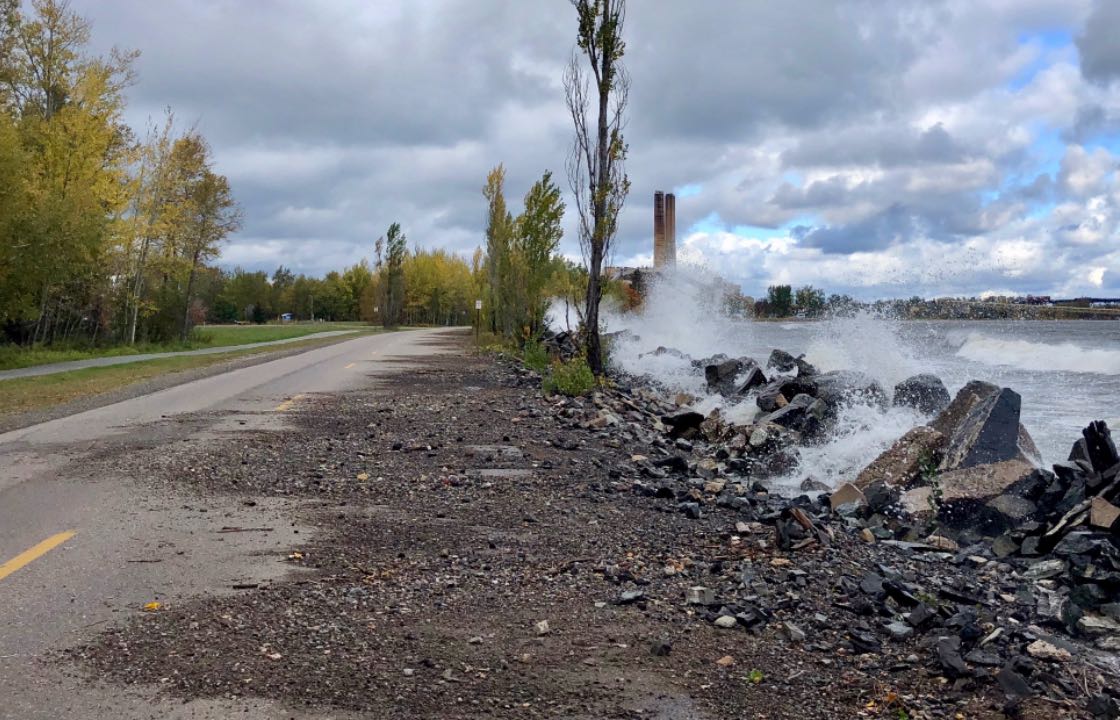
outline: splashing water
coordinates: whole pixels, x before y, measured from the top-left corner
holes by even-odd
[[[1117,422],[1115,400],[1120,394],[1120,323],[1079,321],[918,321],[896,320],[870,314],[816,321],[758,322],[725,316],[720,298],[728,287],[708,271],[683,265],[662,274],[647,287],[644,309],[638,314],[607,313],[608,329],[631,331],[611,348],[611,363],[625,372],[649,377],[670,392],[685,391],[699,398],[695,408],[706,413],[717,407],[733,424],[751,424],[760,412],[752,400],[739,403],[707,394],[702,373],[692,367],[689,358],[651,352],[663,345],[697,359],[721,352],[733,357],[750,356],[764,365],[772,348],[803,354],[821,370],[858,369],[879,381],[889,395],[896,383],[917,373],[931,372],[943,378],[951,394],[974,378],[1016,389],[1023,397],[1023,419],[1048,463],[1063,459],[1087,420],[1099,418]],[[852,478],[907,430],[929,420],[906,408],[881,409],[858,405],[841,410],[834,433],[825,444],[801,449],[802,463],[793,476],[773,482],[776,488],[794,492],[807,476],[833,486]]]
[[[780,493],[799,494],[801,481],[809,478],[833,487],[852,480],[868,465],[910,428],[927,423],[930,418],[910,408],[892,407],[885,411],[867,404],[855,404],[841,410],[827,442],[820,445],[810,445],[799,449],[801,464],[791,475],[771,481],[772,486]]]
[[[897,333],[894,323],[871,315],[817,322],[758,323],[730,317],[724,313],[721,300],[728,287],[705,270],[683,265],[661,274],[647,290],[642,312],[635,314],[612,314],[607,317],[611,330],[629,330],[611,349],[611,363],[628,373],[648,377],[671,391],[683,391],[698,397],[693,409],[706,414],[717,408],[730,423],[747,425],[754,422],[761,413],[752,398],[739,402],[708,394],[702,374],[689,361],[721,353],[734,357],[751,356],[764,365],[773,347],[806,353],[806,358],[821,370],[858,369],[876,378],[889,389],[897,382],[918,372],[919,365]],[[774,487],[795,490],[805,476],[833,485],[850,479],[909,428],[925,420],[907,408],[883,411],[862,404],[841,410],[835,433],[826,444],[802,449],[802,462],[795,477],[774,481]],[[761,342],[760,329],[789,333],[788,342]],[[688,355],[684,358],[675,352],[655,353],[660,346]]]
[[[813,324],[814,336],[806,351],[806,359],[823,371],[836,370],[859,370],[878,380],[888,390],[901,381],[921,372],[921,366],[899,333],[900,322],[864,311],[853,317],[835,318]]]

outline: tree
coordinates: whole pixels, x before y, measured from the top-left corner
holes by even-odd
[[[552,181],[552,174],[547,170],[525,196],[523,213],[518,218],[515,250],[520,257],[525,270],[523,285],[526,295],[527,307],[523,308],[524,319],[533,337],[540,331],[547,308],[547,299],[543,293],[550,272],[549,261],[557,249],[563,234],[562,223],[565,206],[561,198],[561,191]]]
[[[778,317],[787,317],[792,314],[793,307],[792,290],[791,285],[775,285],[768,287],[766,305],[768,314]]]
[[[579,215],[579,239],[588,271],[585,319],[585,338],[588,363],[597,376],[604,370],[599,330],[599,308],[603,293],[602,270],[617,231],[617,218],[631,186],[623,168],[627,150],[622,133],[628,101],[629,79],[620,63],[626,48],[622,36],[626,13],[626,0],[571,0],[578,16],[577,52],[573,52],[564,80],[567,105],[574,123],[575,137],[568,165],[568,175]],[[579,54],[583,55],[590,67],[591,83],[581,66]],[[596,104],[594,125],[589,117],[589,106],[593,99]]]
[[[393,222],[386,233],[386,275],[387,299],[383,319],[386,328],[399,326],[404,302],[404,263],[407,252],[407,242],[406,237],[401,231],[399,223]]]
[[[214,173],[210,168],[209,148],[201,136],[191,133],[176,142],[172,155],[178,158],[176,165],[187,174],[185,199],[187,207],[182,254],[187,266],[184,309],[180,334],[181,341],[186,342],[190,330],[190,310],[194,285],[200,263],[217,256],[221,241],[241,227],[241,213],[232,195],[228,181],[225,177]]]
[[[512,335],[513,323],[509,310],[511,294],[515,280],[512,276],[512,261],[511,257],[514,229],[514,221],[507,208],[504,193],[505,168],[500,164],[489,172],[483,193],[488,202],[486,234],[486,272],[489,294],[488,312],[490,316],[491,332]]]
[[[825,295],[824,291],[817,289],[810,285],[799,288],[796,292],[795,299],[796,310],[808,316],[813,317],[820,315],[824,308],[825,304]]]

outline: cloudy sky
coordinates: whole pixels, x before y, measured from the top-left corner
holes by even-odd
[[[1120,296],[1120,186],[1116,172],[1120,146],[1120,2],[1111,0],[728,0],[630,0],[625,61],[633,80],[628,137],[632,186],[615,253],[617,265],[651,261],[652,196],[655,189],[677,191],[678,256],[714,267],[753,294],[777,280],[869,297],[999,292]],[[563,178],[571,131],[563,100],[562,69],[572,50],[575,14],[566,0],[264,0],[72,0],[74,8],[93,22],[95,46],[140,49],[139,82],[131,91],[130,121],[139,128],[166,106],[204,131],[245,210],[246,226],[224,251],[223,264],[270,270],[280,263],[307,273],[323,273],[371,255],[373,242],[392,221],[400,221],[413,243],[469,254],[482,240],[485,204],[480,192],[488,169],[501,161],[508,169],[507,195],[516,201],[546,168]],[[561,250],[578,257],[578,245],[570,228]]]

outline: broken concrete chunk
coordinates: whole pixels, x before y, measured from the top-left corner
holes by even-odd
[[[942,460],[942,453],[946,443],[946,437],[941,433],[928,426],[920,426],[912,429],[906,433],[862,471],[854,482],[858,488],[866,488],[876,482],[881,481],[889,485],[905,488],[915,484],[922,484],[926,475],[932,475]]]
[[[857,508],[866,505],[866,499],[862,491],[852,483],[845,483],[840,486],[830,495],[829,500],[832,511],[839,512],[841,507],[846,507]]]

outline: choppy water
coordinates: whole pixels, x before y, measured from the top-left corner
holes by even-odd
[[[610,329],[631,329],[641,339],[621,344],[611,359],[630,372],[649,374],[668,385],[702,395],[703,378],[689,372],[687,363],[668,356],[639,356],[661,345],[675,347],[697,358],[723,351],[732,356],[752,356],[764,364],[771,349],[776,347],[805,356],[821,370],[857,369],[877,378],[889,392],[895,383],[918,372],[938,374],[952,393],[974,378],[1012,388],[1023,397],[1022,421],[1036,441],[1046,464],[1065,459],[1072,443],[1089,420],[1105,419],[1112,428],[1120,427],[1120,321],[897,321],[867,316],[811,322],[754,322],[726,319],[698,293],[695,284],[652,292],[642,316],[618,316],[611,321]],[[802,467],[790,484],[807,476],[832,484],[848,479],[908,429],[927,420],[913,411],[893,408],[884,413],[868,408],[855,408],[842,415],[837,437],[823,446],[804,450]],[[756,411],[751,402],[724,409],[733,418],[748,422]],[[698,406],[705,411],[723,403],[719,398],[706,398]]]

